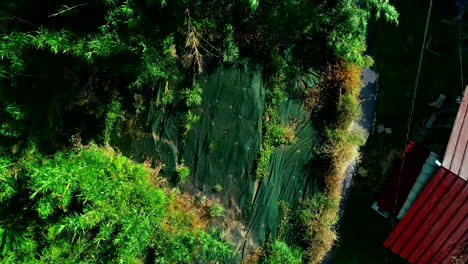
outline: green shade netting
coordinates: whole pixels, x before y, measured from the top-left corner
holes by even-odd
[[[286,98],[279,107],[279,115],[284,124],[292,128],[296,139],[292,144],[276,148],[270,161],[270,176],[256,181],[255,166],[261,146],[261,134],[265,96],[265,84],[262,69],[258,64],[245,62],[229,67],[220,67],[210,74],[198,77],[198,82],[203,90],[203,102],[201,106],[191,111],[201,117],[185,137],[180,135],[185,112],[181,112],[176,109],[157,110],[151,103],[148,119],[143,118],[133,126],[123,124],[117,128],[114,134],[112,144],[117,147],[126,155],[140,161],[150,156],[154,162],[161,162],[165,164],[163,174],[168,177],[175,177],[175,165],[183,159],[191,171],[190,178],[181,188],[199,197],[203,196],[221,202],[225,208],[224,218],[216,221],[223,235],[237,250],[238,256],[248,253],[257,246],[262,245],[269,234],[276,235],[279,220],[278,201],[283,200],[294,206],[307,195],[311,193],[315,184],[315,173],[309,164],[313,157],[312,151],[317,141],[317,134],[305,112],[300,99]],[[222,191],[216,193],[212,190],[216,184],[222,185]],[[139,127],[137,123],[141,123],[144,128]]]

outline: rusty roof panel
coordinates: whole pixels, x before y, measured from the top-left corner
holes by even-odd
[[[466,258],[462,253],[468,239],[468,186],[467,182],[442,166],[417,199],[408,212],[399,223],[385,242],[384,246],[406,259],[411,263],[449,263],[453,257]]]

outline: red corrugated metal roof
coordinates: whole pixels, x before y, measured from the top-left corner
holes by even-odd
[[[468,240],[468,185],[466,181],[445,168],[441,167],[417,199],[408,212],[398,224],[386,241],[384,242],[384,246],[406,259],[411,263],[451,263],[453,257],[458,257],[462,260],[467,257],[463,252]]]
[[[468,112],[467,108],[468,102],[468,85],[465,90],[465,95],[461,102],[455,122],[452,131],[446,151],[444,156],[443,165],[445,167],[454,173],[466,180],[468,179]]]
[[[405,202],[410,191],[420,173],[423,166],[430,152],[418,144],[413,141],[410,141],[407,146],[404,153],[390,176],[390,178],[386,185],[378,202],[378,208],[396,216]]]

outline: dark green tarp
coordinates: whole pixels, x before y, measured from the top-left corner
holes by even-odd
[[[270,176],[260,180],[255,179],[255,165],[260,151],[262,118],[265,101],[265,88],[267,84],[262,72],[262,67],[257,64],[244,62],[230,67],[220,67],[209,75],[200,76],[197,80],[203,89],[203,104],[191,112],[200,115],[200,119],[188,133],[186,137],[181,136],[181,126],[183,122],[184,112],[179,112],[176,108],[161,110],[151,104],[149,116],[145,118],[140,117],[134,126],[127,122],[118,127],[112,141],[124,154],[140,161],[148,157],[165,164],[163,174],[169,178],[174,177],[175,165],[183,159],[191,171],[190,179],[180,187],[197,196],[221,202],[225,208],[224,216],[216,221],[222,235],[237,249],[237,258],[248,253],[257,246],[261,246],[269,234],[276,235],[278,220],[278,201],[283,200],[294,206],[308,193],[313,189],[314,183],[313,172],[308,165],[313,157],[312,151],[317,141],[317,135],[304,111],[300,100],[286,98],[280,105],[279,114],[284,124],[293,129],[296,139],[293,144],[279,147],[274,151],[270,164]],[[222,191],[216,193],[212,190],[216,184],[222,185]]]

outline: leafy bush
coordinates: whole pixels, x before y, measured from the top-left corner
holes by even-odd
[[[223,189],[223,188],[220,184],[216,184],[213,189],[214,192],[218,193],[222,191]]]
[[[375,10],[377,20],[383,12],[386,20],[394,23],[398,23],[398,13],[394,7],[390,5],[388,0],[355,1],[353,0],[340,0],[330,13],[330,18],[333,22],[333,26],[330,33],[329,40],[329,46],[332,47],[337,56],[340,57],[349,62],[357,63],[358,65],[363,66],[367,63],[363,53],[366,49],[366,44],[365,40],[367,31],[367,22],[371,16],[371,12]]]
[[[268,170],[271,157],[275,148],[284,145],[292,143],[294,140],[294,134],[286,127],[279,122],[278,117],[272,116],[268,120],[264,125],[264,129],[265,133],[262,139],[262,144],[261,148],[260,155],[257,161],[257,168],[256,173],[258,179],[261,179],[269,174]]]
[[[280,200],[282,201],[278,201],[279,221],[278,227],[277,229],[278,233],[277,235],[278,239],[283,239],[284,236],[286,232],[286,229],[288,225],[292,214],[290,206],[287,202]]]
[[[295,246],[290,247],[283,241],[278,239],[273,241],[266,241],[264,249],[258,249],[246,258],[241,264],[298,264],[304,263],[302,261],[302,249]]]
[[[109,144],[110,140],[110,136],[111,132],[114,127],[115,123],[118,119],[120,116],[121,106],[120,102],[116,99],[114,99],[107,107],[107,111],[105,119],[105,121],[104,140],[105,144]]]
[[[187,134],[192,128],[193,124],[197,122],[200,118],[200,116],[196,115],[189,111],[186,115],[184,120],[183,125],[184,130],[183,135],[187,135]]]
[[[270,146],[262,146],[260,150],[259,159],[258,157],[257,162],[256,175],[257,179],[261,179],[264,177],[269,175],[269,170],[268,172],[270,160],[274,150],[274,147]]]
[[[296,247],[290,248],[284,241],[276,240],[268,246],[265,250],[263,260],[259,263],[272,264],[286,264],[284,263],[293,264],[302,264],[302,253],[300,249]]]
[[[209,214],[214,217],[218,217],[221,216],[224,211],[224,207],[220,204],[219,203],[215,203],[211,205],[209,210]]]
[[[193,89],[187,89],[182,92],[182,93],[185,98],[186,106],[191,108],[192,107],[200,106],[202,103],[202,94],[203,90],[202,89],[198,83],[195,83],[192,88]]]
[[[183,159],[182,162],[183,163],[177,164],[176,169],[177,174],[179,181],[184,182],[187,180],[190,174],[190,168],[185,165]]]
[[[198,213],[190,199],[180,198],[180,194],[167,191],[160,186],[155,186],[149,179],[153,177],[145,167],[134,163],[109,148],[99,148],[95,146],[80,148],[77,152],[59,153],[49,160],[32,150],[10,168],[0,168],[1,185],[0,196],[0,225],[2,254],[0,259],[12,263],[76,263],[81,262],[104,263],[139,263],[150,254],[160,263],[188,263],[198,258],[207,259],[207,255],[199,255],[210,246],[217,254],[215,258],[229,254],[228,247],[203,230],[202,215]]]
[[[286,87],[286,81],[291,72],[286,61],[281,56],[275,56],[272,58],[273,72],[270,78],[271,84],[266,92],[265,109],[263,116],[262,139],[261,149],[257,161],[256,175],[257,179],[261,179],[269,174],[268,170],[271,157],[275,148],[290,143],[295,139],[282,123],[278,115],[278,109],[281,102],[284,98],[284,91]]]
[[[15,138],[19,137],[20,135],[24,133],[24,124],[20,121],[25,119],[25,115],[24,111],[22,111],[21,107],[15,104],[1,104],[0,107],[3,109],[0,109],[0,120],[2,120],[2,124],[0,126],[0,136]]]
[[[164,108],[165,107],[173,102],[175,98],[175,92],[172,90],[167,90],[163,95],[161,99],[161,104]]]
[[[354,96],[350,94],[345,95],[340,95],[339,98],[338,107],[337,105],[336,122],[338,128],[343,129],[350,129],[349,128],[353,121],[358,119],[361,115],[361,109],[360,105]]]
[[[237,46],[234,41],[234,30],[232,26],[233,25],[228,24],[225,31],[226,37],[224,41],[223,60],[225,62],[231,63],[238,59],[239,55],[239,50]]]

